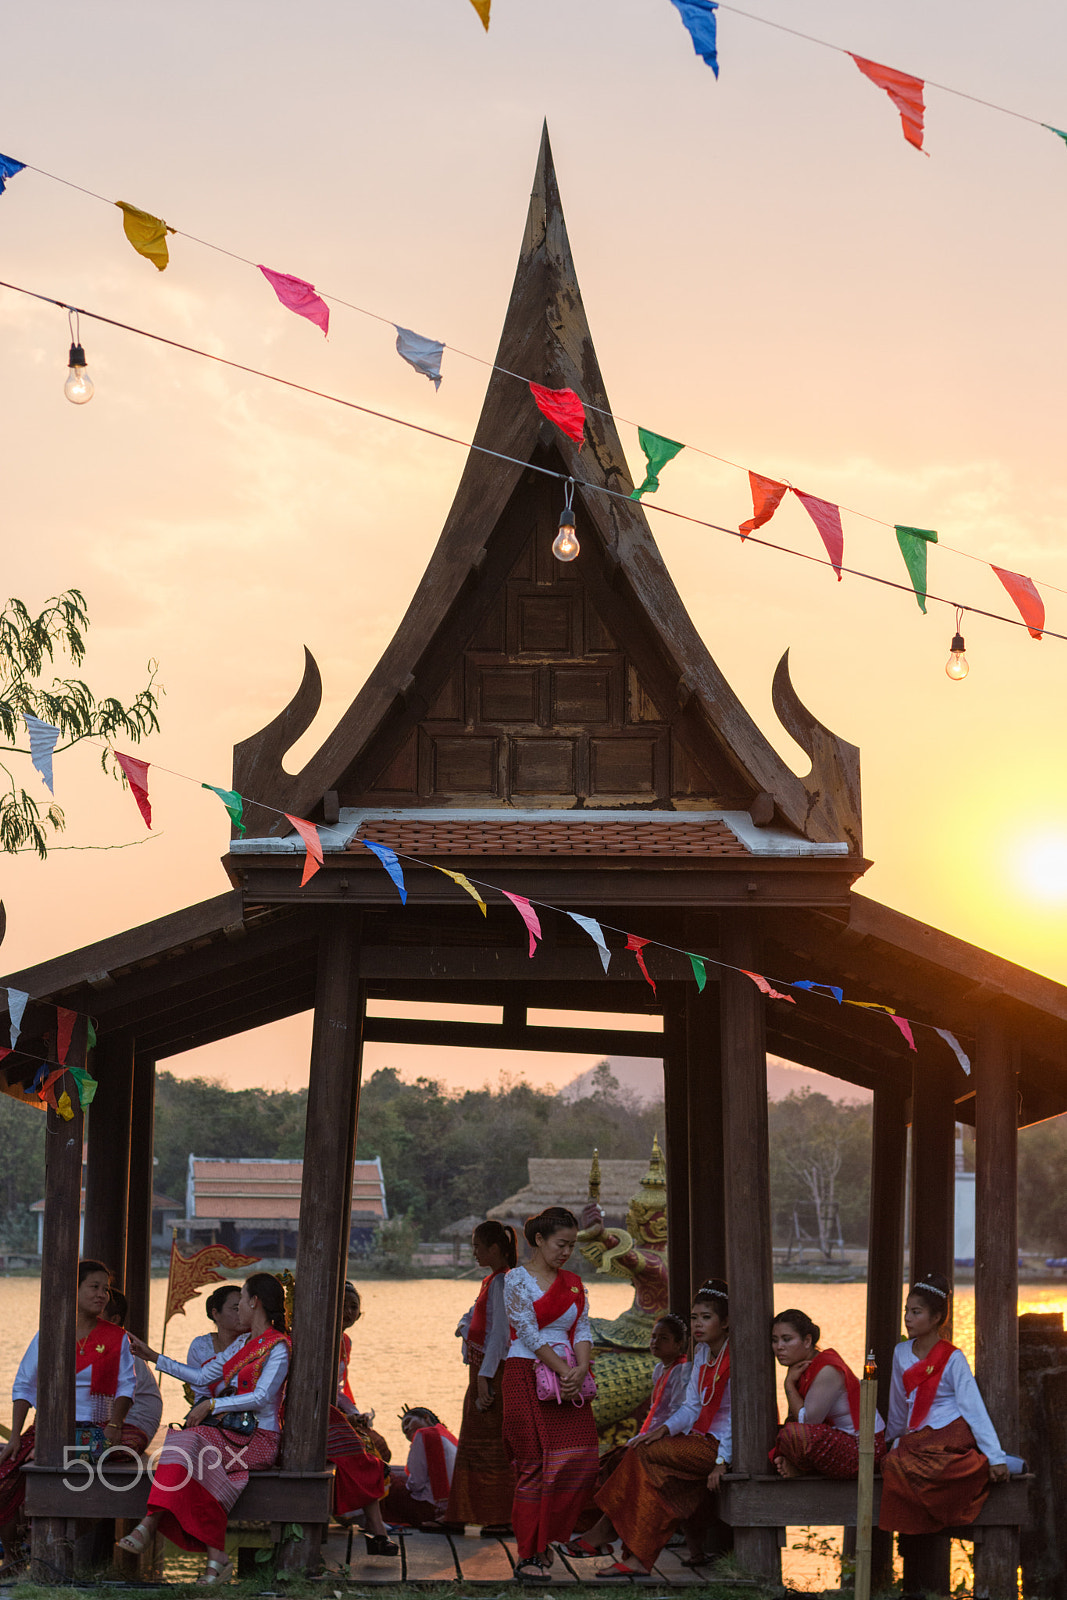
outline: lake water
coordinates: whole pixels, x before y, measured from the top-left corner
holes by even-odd
[[[477,1292],[477,1277],[465,1280],[371,1280],[360,1284],[364,1314],[353,1331],[353,1388],[360,1406],[376,1409],[376,1424],[401,1462],[406,1451],[397,1416],[403,1404],[428,1406],[458,1433],[466,1377],[454,1329]],[[832,1344],[857,1371],[864,1358],[866,1284],[787,1283],[775,1286],[775,1308],[801,1307],[822,1327],[824,1344]],[[0,1419],[10,1421],[10,1388],[20,1359],[39,1322],[40,1281],[35,1278],[0,1278],[0,1325],[6,1330],[0,1349]],[[210,1329],[202,1309],[206,1295],[190,1303],[168,1326],[166,1352],[182,1359],[193,1336]],[[633,1291],[623,1282],[592,1280],[588,1283],[592,1315],[617,1317],[631,1301]],[[955,1296],[954,1340],[973,1361],[974,1288],[963,1285]],[[1067,1311],[1067,1282],[1061,1286],[1027,1288],[1018,1301],[1020,1311]],[[792,1581],[814,1588],[820,1567],[829,1579],[827,1563],[786,1550],[784,1566]],[[150,1343],[159,1348],[167,1281],[161,1277],[152,1281]],[[186,1408],[179,1382],[163,1377],[164,1422],[181,1421]]]

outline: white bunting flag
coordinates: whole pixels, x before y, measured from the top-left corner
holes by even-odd
[[[397,331],[396,348],[401,357],[434,383],[435,389],[439,389],[441,382],[441,361],[445,347],[444,343],[426,338],[395,324]]]
[[[22,713],[29,734],[32,765],[39,773],[50,791],[54,794],[52,753],[60,735],[59,729],[28,713]]]

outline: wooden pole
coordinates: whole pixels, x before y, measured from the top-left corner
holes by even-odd
[[[773,1264],[769,1180],[766,1062],[763,999],[755,985],[741,973],[724,969],[720,982],[724,1145],[733,1155],[726,1176],[727,1257],[729,1269],[732,1349],[746,1355],[736,1363],[736,1379],[732,1378],[733,1471],[755,1475],[767,1472],[767,1454],[774,1437],[776,1417],[774,1374],[766,1353],[773,1306]],[[780,1583],[778,1531],[774,1528],[735,1527],[735,1552],[742,1567],[757,1577]],[[759,970],[757,931],[752,912],[731,911],[722,913],[720,940],[721,959],[732,967]]]
[[[358,919],[345,907],[325,907],[321,915],[296,1274],[292,1366],[288,1385],[283,1445],[284,1463],[289,1471],[324,1471],[328,1414],[337,1386],[335,1339],[350,1219],[345,1200],[350,1191],[351,1150],[358,1107],[358,1075],[363,1011],[358,981]],[[289,1570],[305,1569],[317,1561],[324,1527],[304,1524],[304,1538],[281,1547],[280,1565]]]
[[[719,986],[710,982],[702,994],[693,989],[685,991],[685,1007],[687,1068],[691,1292],[709,1277],[727,1278],[725,1186],[723,1123],[721,1013]]]
[[[1018,1047],[1013,1041],[1003,1009],[994,1003],[979,1017],[974,1071],[976,1096],[975,1375],[1002,1447],[1009,1452],[1017,1452],[1019,1435],[1018,1279],[1017,1202]],[[1002,1526],[986,1528],[983,1540],[975,1545],[975,1594],[992,1600],[1013,1600],[1018,1591],[1019,1528]]]
[[[152,1235],[152,1201],[153,1197],[155,1061],[136,1056],[133,1080],[130,1149],[129,1197],[126,1237],[125,1290],[129,1304],[128,1329],[140,1337],[148,1340]]]
[[[667,1185],[668,1269],[671,1308],[685,1316],[690,1305],[690,1220],[687,1035],[684,1004],[669,1004],[664,1011],[664,1053],[663,1057],[666,1179]]]
[[[871,1176],[868,1233],[867,1319],[867,1348],[874,1351],[879,1364],[878,1401],[883,1417],[887,1415],[892,1351],[902,1331],[903,1266],[905,1227],[905,1197],[908,1136],[905,1095],[899,1088],[879,1088],[874,1091],[871,1149]],[[872,1530],[871,1581],[878,1590],[892,1582],[892,1535],[876,1528]]]
[[[870,1600],[872,1572],[872,1538],[875,1453],[874,1449],[878,1388],[877,1375],[867,1365],[860,1386],[860,1415],[858,1443],[857,1511],[854,1592],[855,1600]]]
[[[134,1056],[134,1039],[129,1033],[102,1038],[92,1054],[92,1069],[98,1085],[87,1119],[88,1127],[83,1255],[102,1261],[110,1268],[119,1287],[125,1270]]]

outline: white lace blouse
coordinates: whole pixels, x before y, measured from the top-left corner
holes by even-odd
[[[259,1429],[278,1432],[281,1400],[289,1363],[288,1346],[281,1340],[271,1347],[255,1388],[247,1393],[217,1396],[214,1403],[213,1414],[231,1411],[252,1411],[257,1413]],[[206,1395],[209,1386],[220,1379],[227,1363],[252,1336],[243,1334],[221,1354],[216,1356],[199,1368],[188,1366],[161,1354],[157,1361],[157,1370],[202,1390]]]
[[[574,1344],[585,1341],[592,1345],[593,1337],[587,1314],[587,1297],[582,1286],[559,1318],[541,1328],[532,1307],[546,1293],[525,1267],[519,1266],[506,1273],[504,1283],[504,1301],[512,1337],[507,1353],[507,1359],[536,1359],[539,1348],[549,1345],[558,1350],[571,1346],[571,1329]]]

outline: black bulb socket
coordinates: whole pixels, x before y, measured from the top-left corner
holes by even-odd
[[[575,525],[574,511],[570,508],[565,508],[561,513],[559,521],[559,529],[568,528],[574,529]]]
[[[950,652],[965,652],[965,643],[962,635],[955,632],[950,645]]]
[[[84,368],[87,364],[84,348],[80,344],[72,343],[70,350],[68,361],[68,367],[74,367],[79,366]]]

